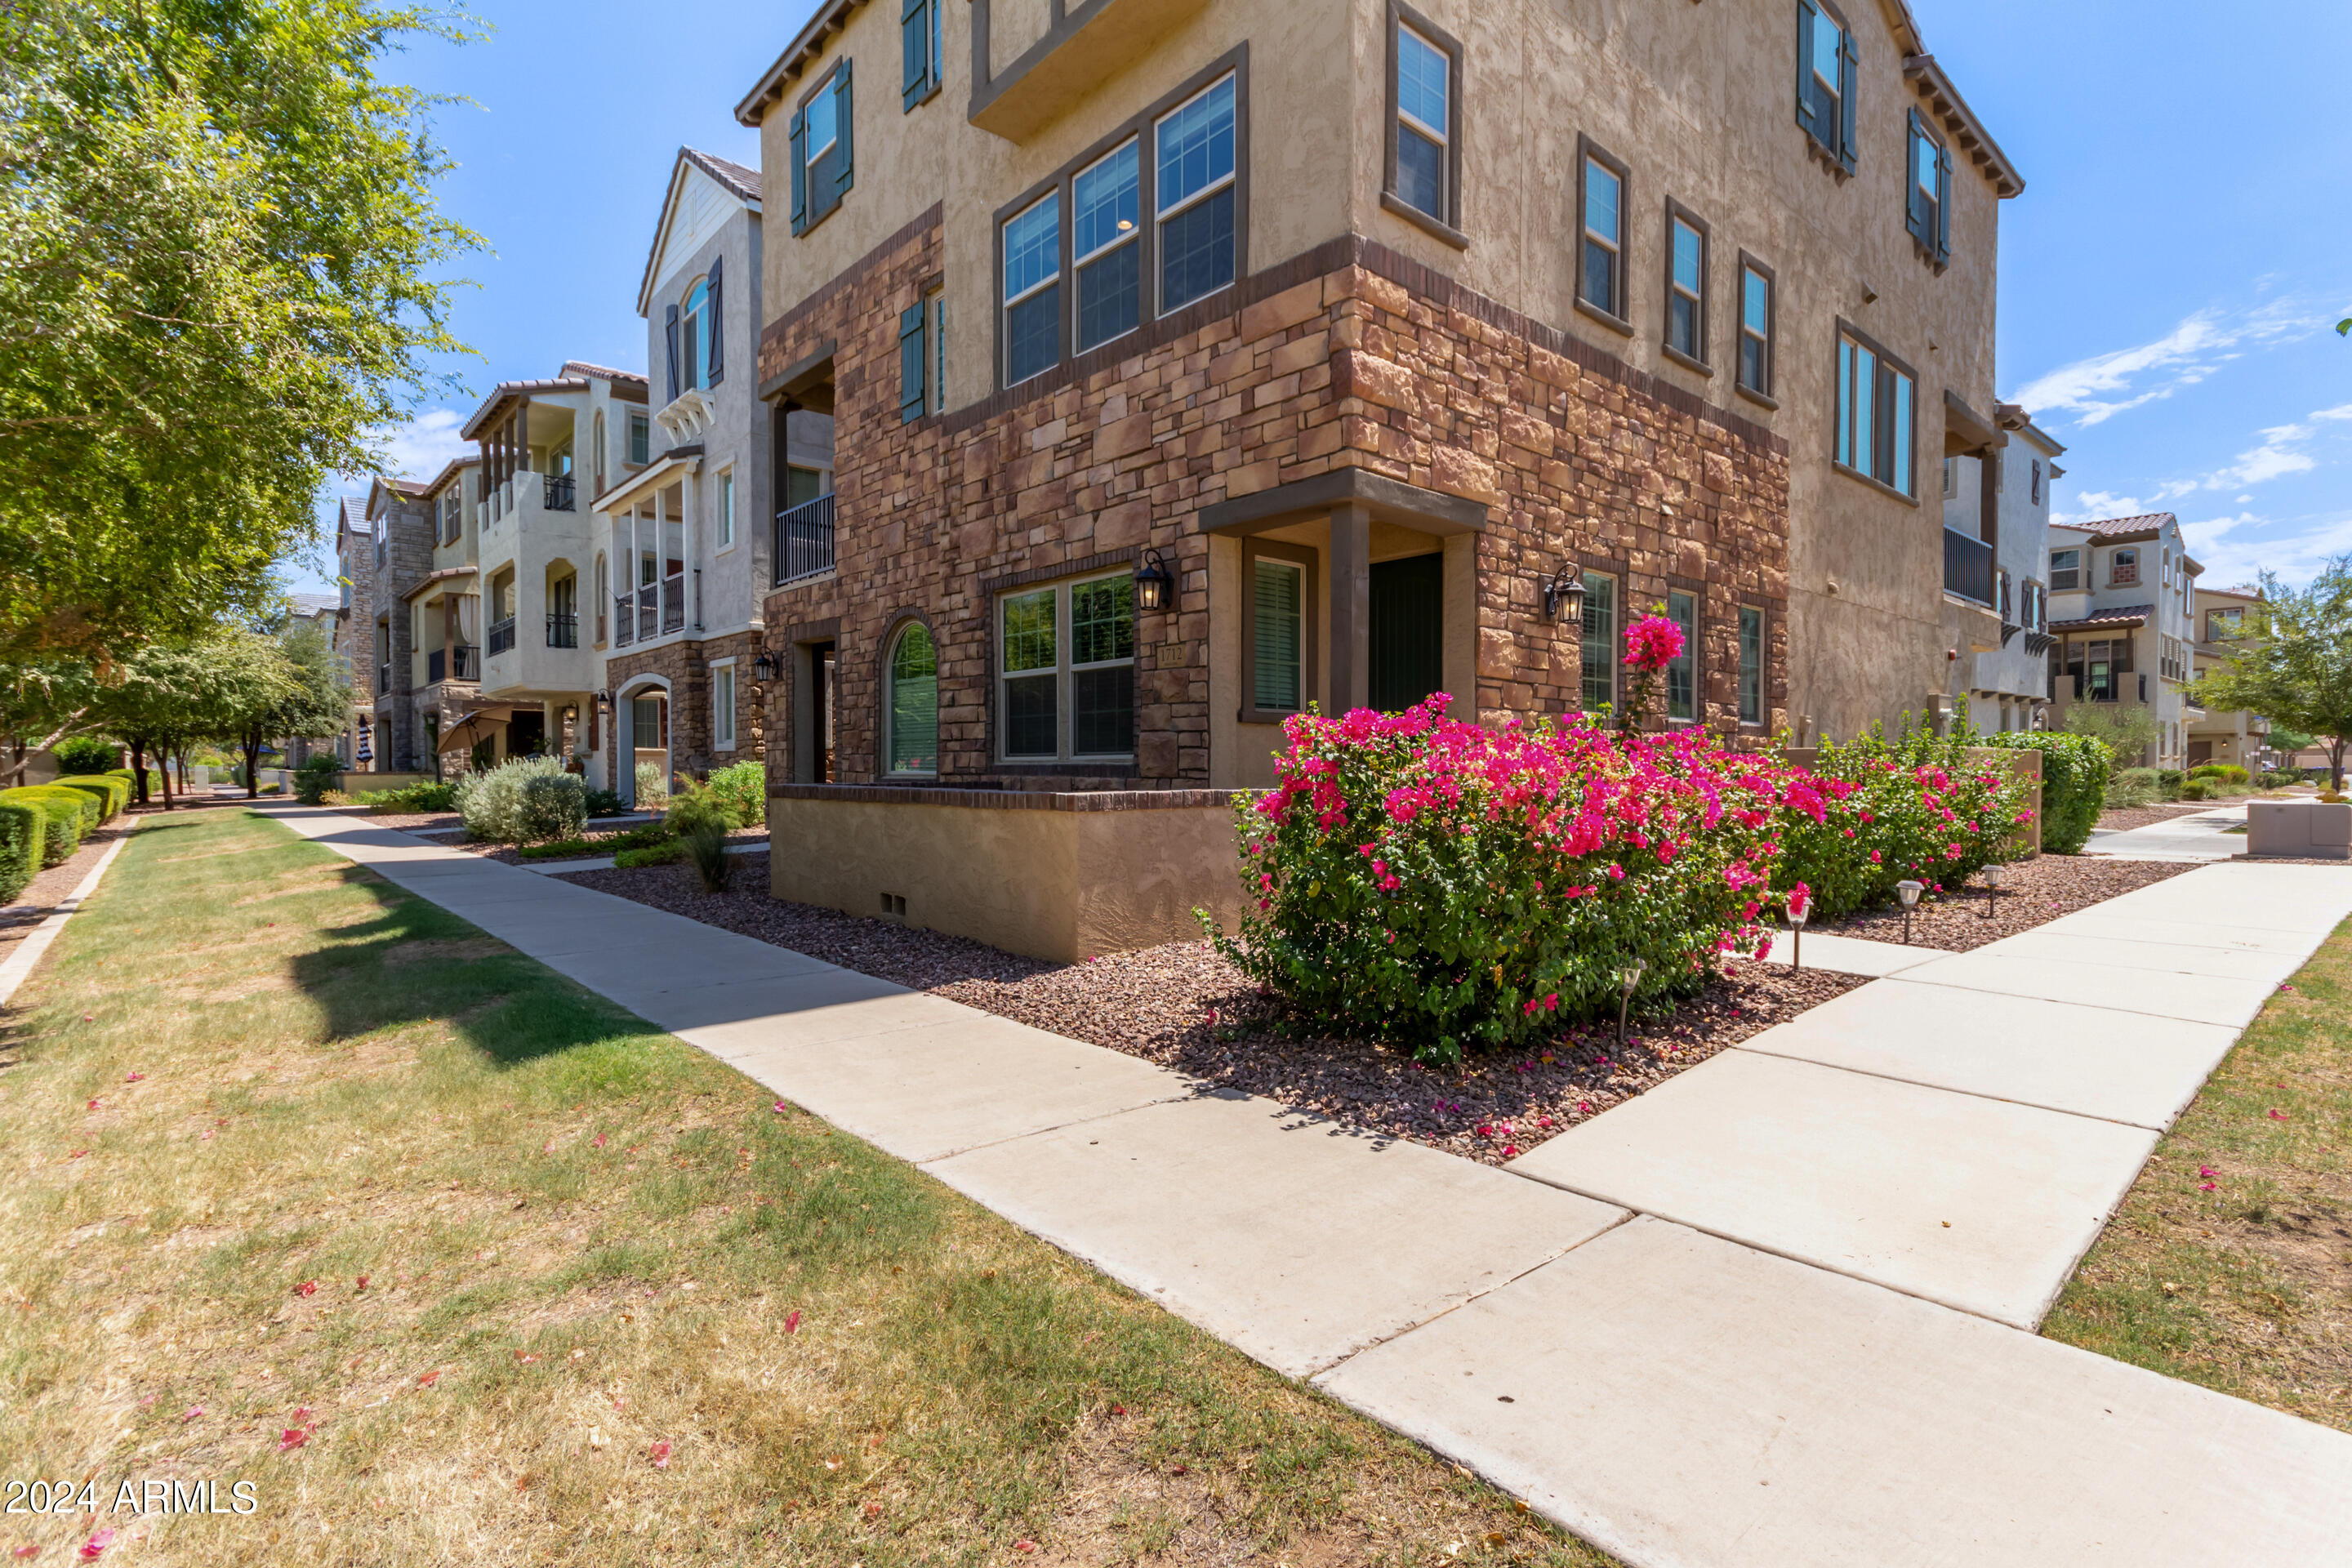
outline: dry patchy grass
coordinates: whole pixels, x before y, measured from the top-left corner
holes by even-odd
[[[2169,1133],[2043,1326],[2049,1336],[2352,1431],[2352,922],[2347,922],[2270,1003]]]
[[[960,1198],[470,928],[244,811],[151,822],[62,938],[0,1043],[0,1477],[95,1482],[100,1513],[0,1520],[0,1543],[60,1558],[101,1526],[131,1561],[190,1563],[1602,1563],[1459,1470],[1268,1372]],[[122,1480],[251,1482],[258,1507],[249,1517],[108,1511]]]

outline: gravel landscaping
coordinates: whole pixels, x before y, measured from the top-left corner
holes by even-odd
[[[2096,824],[2098,829],[2120,831],[2159,824],[2199,812],[2237,804],[2246,797],[2237,799],[2198,802],[2164,802],[2143,806],[2114,807],[2104,811]]]
[[[1541,1049],[1475,1058],[1465,1071],[1422,1068],[1405,1052],[1360,1041],[1289,1037],[1281,1010],[1202,942],[1181,942],[1066,966],[1009,954],[966,939],[767,898],[768,857],[745,855],[730,894],[707,895],[689,868],[664,867],[577,873],[567,879],[1191,1074],[1211,1087],[1237,1089],[1383,1134],[1496,1164],[1772,1026],[1865,982],[1858,976],[1748,963],[1670,1014],[1634,1020],[1625,1049],[1616,1047],[1613,1026],[1589,1028]]]
[[[1925,895],[1912,913],[1910,941],[1915,945],[1949,951],[1967,951],[2048,922],[2130,891],[2199,868],[2195,863],[2126,860],[2079,856],[2042,855],[2010,865],[1988,918],[1985,887],[1979,878],[1955,893]],[[1902,942],[1904,922],[1899,905],[1861,912],[1841,921],[1808,926],[1808,930],[1881,942]]]

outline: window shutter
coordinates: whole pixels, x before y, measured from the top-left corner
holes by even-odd
[[[925,376],[927,363],[926,322],[928,312],[925,303],[919,301],[901,312],[899,336],[901,368],[901,399],[899,408],[902,424],[922,417],[926,407]]]
[[[1856,132],[1858,114],[1857,94],[1858,79],[1857,58],[1852,27],[1842,29],[1840,46],[1840,110],[1838,158],[1841,164],[1850,174],[1856,167],[1858,141]]]
[[[1948,145],[1939,145],[1937,163],[1936,231],[1933,247],[1937,261],[1940,265],[1948,262],[1950,255],[1950,215],[1951,162]]]
[[[807,226],[807,213],[805,127],[803,112],[796,110],[791,118],[789,136],[791,165],[791,230],[795,235],[803,234]]]
[[[931,79],[929,9],[934,0],[902,0],[902,108],[908,112],[928,95]]]
[[[723,378],[723,328],[724,322],[722,277],[723,257],[713,257],[708,274],[708,291],[704,331],[707,334],[708,351],[705,381],[707,385],[718,385]]]
[[[835,205],[854,184],[852,60],[845,58],[841,61],[835,80],[837,121],[836,173],[834,191],[828,195],[827,205]]]
[[[674,402],[680,395],[679,366],[679,313],[677,306],[674,303],[667,308],[666,321],[667,398]]]
[[[1812,5],[1801,0],[1797,9],[1798,21],[1796,113],[1798,125],[1808,134],[1826,145],[1827,138],[1821,124],[1812,89],[1811,66],[1816,13]]]
[[[1927,195],[1921,190],[1917,177],[1918,153],[1926,135],[1919,112],[1915,109],[1909,111],[1906,164],[1906,230],[1916,239],[1933,250],[1932,215],[1928,211]]]

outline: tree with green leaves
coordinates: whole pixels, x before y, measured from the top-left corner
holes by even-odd
[[[231,735],[243,755],[247,797],[258,795],[257,766],[260,752],[271,739],[313,739],[335,734],[346,718],[350,701],[349,683],[339,672],[325,631],[314,621],[297,618],[289,620],[271,639],[271,657],[280,679],[272,693],[261,682],[246,686],[243,694],[257,700],[236,712]]]
[[[2147,706],[2115,703],[2094,704],[2084,700],[2069,707],[2064,724],[2066,731],[2091,737],[2104,743],[2111,752],[2110,776],[2125,769],[2140,765],[2147,748],[2158,739],[2158,723]]]
[[[2267,570],[2261,574],[2262,600],[2251,607],[2241,630],[2230,636],[2228,662],[2205,676],[2194,689],[2196,701],[2210,709],[2254,712],[2284,729],[2318,738],[2329,747],[2332,788],[2343,789],[2345,748],[2352,737],[2352,554],[2333,558],[2305,589],[2289,589]]]
[[[393,0],[15,0],[0,10],[0,661],[81,654],[105,663],[144,638],[199,638],[226,615],[258,620],[277,595],[271,567],[310,539],[313,498],[329,472],[359,475],[378,466],[371,442],[428,383],[424,356],[452,349],[443,265],[478,240],[437,212],[432,186],[447,164],[427,125],[429,99],[379,74],[387,55],[418,37],[458,37],[445,14]]]
[[[142,768],[146,755],[174,763],[184,779],[194,748],[201,742],[236,738],[253,717],[300,700],[289,664],[275,637],[247,627],[236,627],[196,639],[159,642],[142,647],[125,660],[124,679],[103,689],[93,707],[105,731],[123,740],[133,750],[134,768]],[[173,805],[172,772],[165,770],[165,807]]]

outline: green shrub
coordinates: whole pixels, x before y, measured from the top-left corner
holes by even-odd
[[[2290,769],[2267,771],[2260,776],[2260,784],[2266,789],[2274,789],[2292,786],[2305,782],[2301,772]]]
[[[129,804],[130,786],[126,781],[105,774],[62,776],[53,782],[54,787],[71,788],[88,793],[100,803],[100,822],[110,821]]]
[[[418,814],[451,811],[455,809],[456,784],[426,782],[394,790],[357,793],[348,797],[351,803],[362,805],[373,811],[389,814]]]
[[[43,864],[47,818],[41,809],[28,803],[11,801],[0,796],[0,906],[14,902]]]
[[[715,822],[705,821],[681,835],[679,841],[686,858],[692,863],[705,889],[715,894],[726,893],[732,868],[732,858],[728,851],[729,840],[727,829]]]
[[[578,836],[585,821],[585,780],[566,773],[560,758],[538,754],[510,759],[489,771],[467,775],[455,786],[454,800],[471,838],[487,842],[522,843]],[[554,788],[572,796],[571,807],[558,807],[553,794],[542,788],[541,803],[526,814],[525,785],[532,779],[570,779],[572,784]]]
[[[106,773],[117,767],[121,762],[121,748],[115,743],[92,735],[72,737],[52,749],[52,753],[63,775],[88,775]]]
[[[737,817],[735,802],[708,786],[688,781],[669,800],[666,819],[670,829],[677,834],[686,834],[706,825],[715,825],[723,832],[741,825]]]
[[[334,781],[341,770],[340,761],[331,755],[314,755],[294,772],[295,795],[303,804],[316,805],[323,803],[324,795],[334,787]]]
[[[606,789],[592,789],[588,795],[587,809],[591,818],[621,815],[625,814],[629,809],[617,792]]]
[[[636,803],[641,809],[659,810],[666,806],[671,792],[669,779],[662,766],[650,761],[636,763],[633,773]]]
[[[764,763],[752,760],[746,760],[712,772],[708,778],[707,788],[732,806],[734,825],[740,828],[763,825],[768,776]]]
[[[265,795],[284,795],[287,787],[273,778],[270,782],[261,786],[261,793]]]
[[[586,858],[607,852],[608,846],[583,838],[573,837],[522,847],[518,850],[520,858],[526,860],[543,860]]]
[[[41,812],[45,826],[41,861],[45,867],[61,864],[77,851],[85,830],[85,821],[94,826],[94,803],[89,795],[79,791],[50,786],[26,786],[0,791],[0,802],[12,802]]]
[[[2123,808],[2144,806],[2154,803],[2160,797],[2157,770],[2145,767],[2126,768],[2110,781],[2106,793],[2106,804],[2109,807]]]
[[[2217,793],[2214,782],[2201,779],[2186,780],[2180,786],[2178,798],[2184,800],[2202,801],[2213,798]]]
[[[2081,850],[2107,802],[2112,753],[2105,742],[2091,735],[2066,731],[2012,731],[1979,737],[1980,744],[1994,747],[2039,750],[2042,757],[2042,847],[2048,853],[2073,855]]]
[[[655,845],[622,850],[614,857],[616,868],[635,868],[669,863],[683,858],[686,852],[683,843],[676,838]]]
[[[529,777],[522,782],[520,808],[520,842],[530,843],[578,837],[584,832],[588,819],[586,802],[588,791],[584,777],[566,772]]]
[[[2223,784],[2243,785],[2252,782],[2252,773],[2242,765],[2231,763],[2208,763],[2190,770],[2188,775],[2190,779],[2206,778]]]

